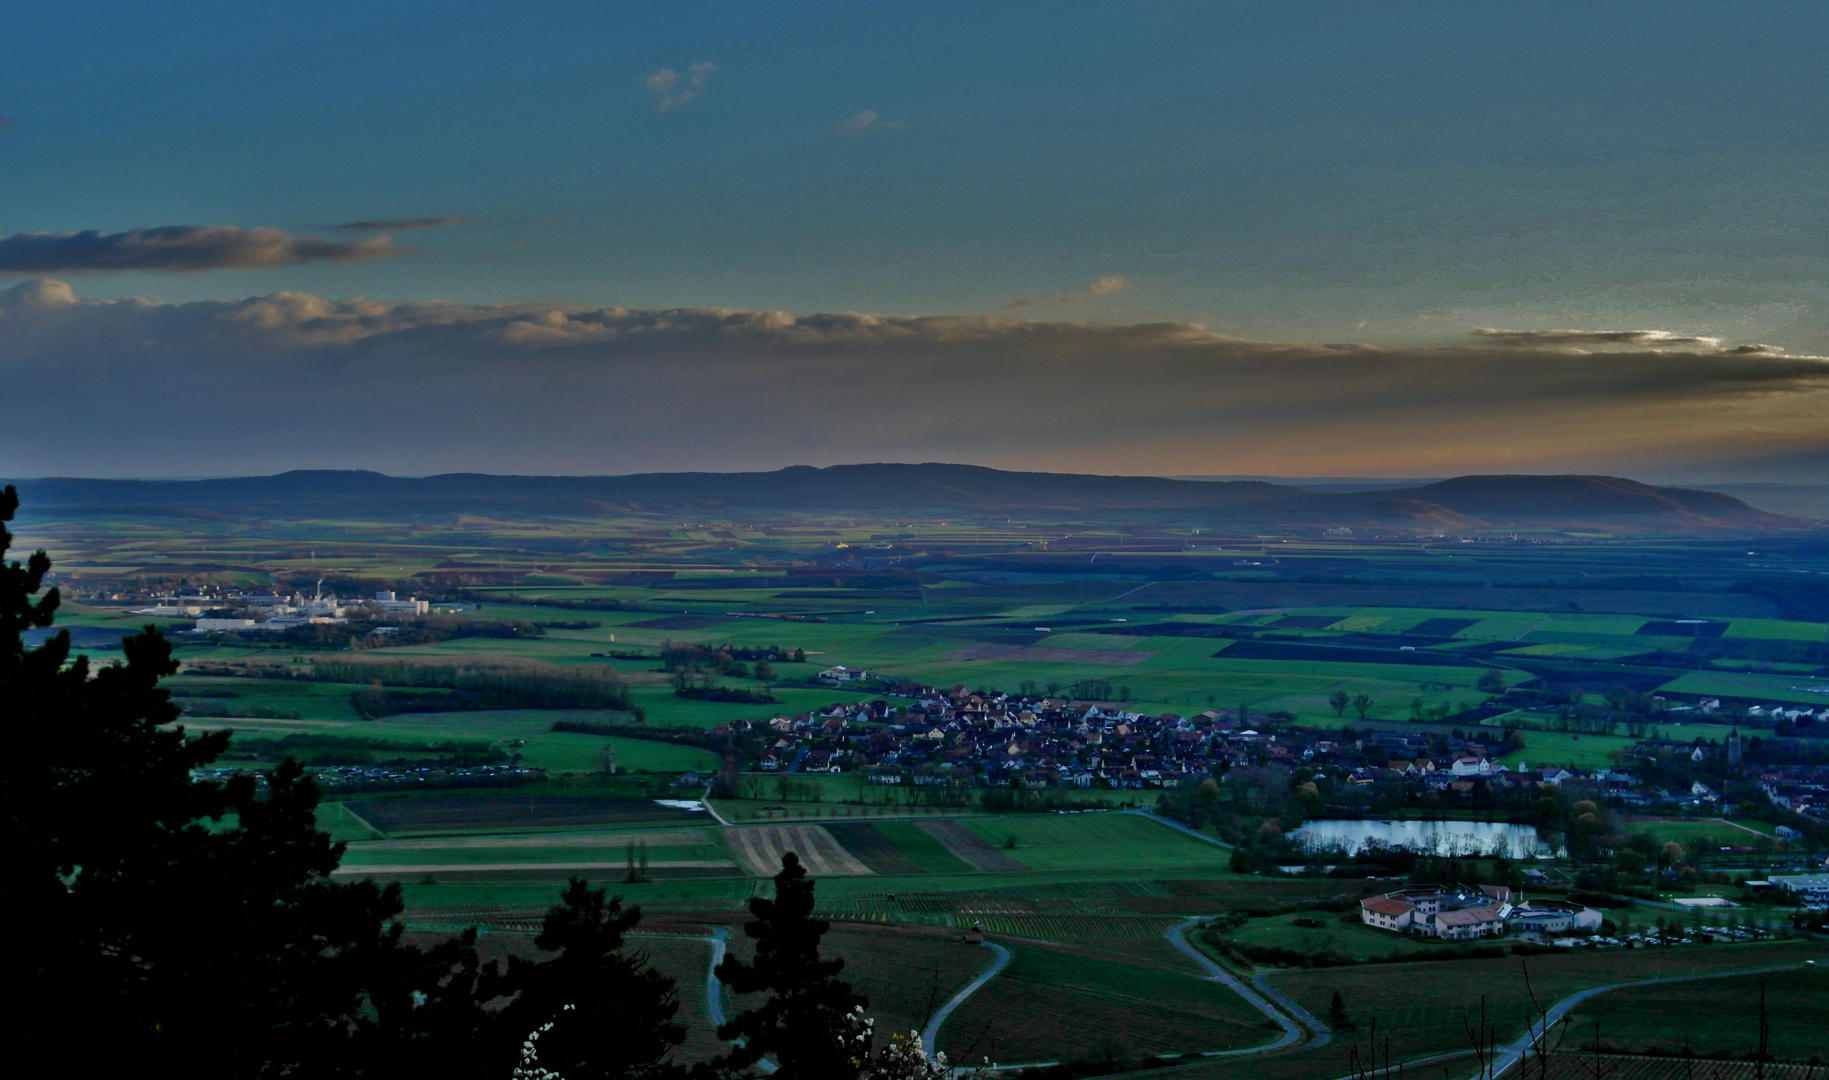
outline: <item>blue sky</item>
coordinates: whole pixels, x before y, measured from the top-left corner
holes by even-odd
[[[1357,342],[1393,348],[1462,344],[1473,327],[1659,330],[1809,353],[1829,352],[1824,176],[1829,174],[1829,4],[1470,4],[318,4],[111,3],[42,4],[9,12],[0,67],[0,236],[219,224],[346,241],[335,224],[457,216],[468,223],[392,234],[403,255],[180,273],[55,271],[85,299],[220,300],[288,291],[406,301],[738,308],[934,315],[1016,311],[1028,319],[1197,322],[1214,333],[1270,342]],[[670,108],[649,80],[675,72]],[[1122,285],[1088,294],[1087,282],[1116,277]]]

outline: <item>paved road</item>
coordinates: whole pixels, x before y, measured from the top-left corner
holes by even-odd
[[[720,1027],[727,1022],[724,1006],[722,985],[716,974],[716,969],[726,956],[729,931],[722,927],[713,927],[707,937],[702,939],[710,943],[713,949],[708,970],[706,988],[706,1010],[715,1028]],[[766,1074],[773,1074],[778,1068],[776,1063],[765,1058],[756,1063],[756,1067]]]
[[[980,942],[995,954],[993,963],[945,1003],[933,1016],[921,1032],[922,1049],[931,1057],[936,1053],[937,1039],[941,1027],[954,1011],[991,979],[1001,972],[1011,960],[1011,953],[1005,947],[989,941]]]
[[[1323,1046],[1331,1041],[1333,1031],[1268,981],[1269,972],[1259,972],[1253,975],[1252,983],[1263,995],[1312,1031],[1315,1037],[1304,1049],[1311,1049]]]
[[[711,785],[708,784],[700,796],[700,802],[713,819],[721,826],[729,827],[731,823],[722,817],[713,804],[710,797]]]
[[[1596,995],[1619,989],[1652,985],[1761,974],[1800,969],[1806,966],[1800,963],[1761,968],[1719,972],[1697,975],[1663,977],[1612,984],[1587,989],[1571,995],[1559,1001],[1548,1010],[1546,1020],[1530,1029],[1516,1040],[1502,1048],[1490,1074],[1495,1077],[1514,1065],[1526,1055],[1535,1039],[1551,1028],[1580,1003]],[[1476,1080],[1483,1074],[1475,1073]]]
[[[1281,1011],[1263,996],[1218,965],[1185,940],[1185,931],[1209,916],[1195,916],[1178,923],[1168,931],[1166,936],[1172,945],[1195,962],[1206,973],[1209,980],[1219,982],[1235,992],[1282,1028],[1284,1034],[1273,1043],[1238,1050],[1209,1053],[1203,1056],[1227,1056],[1268,1052],[1292,1045],[1302,1038],[1302,1029],[1290,1016]],[[1326,1027],[1318,1027],[1318,1034],[1327,1032]]]
[[[1264,986],[1267,995],[1289,1010],[1287,1015],[1257,992],[1208,958],[1185,940],[1184,932],[1208,916],[1194,916],[1172,927],[1165,935],[1172,945],[1192,960],[1206,974],[1206,978],[1228,987],[1281,1027],[1282,1035],[1272,1043],[1235,1050],[1204,1052],[1203,1057],[1220,1057],[1264,1053],[1291,1046],[1303,1037],[1302,1029],[1289,1013],[1312,1027],[1317,1037],[1309,1046],[1325,1045],[1330,1036],[1330,1030],[1275,989]],[[953,1012],[1006,967],[1011,958],[1009,950],[986,940],[985,945],[997,953],[995,962],[947,1001],[922,1031],[922,1047],[930,1056],[935,1052],[940,1028]],[[1026,1063],[1032,1067],[1056,1063]],[[1004,1069],[1022,1067],[1005,1064]]]

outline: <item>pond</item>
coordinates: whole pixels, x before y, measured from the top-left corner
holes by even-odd
[[[1513,859],[1553,854],[1541,845],[1535,826],[1465,821],[1312,820],[1290,834],[1290,839],[1305,850],[1357,852],[1369,843],[1404,848],[1442,857],[1466,857],[1500,852]]]

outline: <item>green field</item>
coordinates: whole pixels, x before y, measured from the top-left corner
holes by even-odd
[[[908,821],[886,821],[877,825],[878,830],[890,841],[898,852],[926,874],[961,874],[969,871],[969,867],[937,840]]]
[[[1627,834],[1649,833],[1661,843],[1675,841],[1689,850],[1698,845],[1707,848],[1758,846],[1771,847],[1778,844],[1771,832],[1772,826],[1750,821],[1744,829],[1719,820],[1701,819],[1655,819],[1651,820],[1628,820],[1623,827]]]
[[[964,823],[980,838],[1034,871],[1094,871],[1147,873],[1160,870],[1223,869],[1228,865],[1229,851],[1140,816],[1121,814],[1094,814],[1090,815],[1007,817],[970,819]]]
[[[941,1031],[940,1047],[954,1060],[976,1061],[985,1056],[1003,1063],[1112,1058],[1136,1061],[1145,1056],[1247,1047],[1273,1040],[1280,1030],[1230,990],[1179,969],[1139,965],[1019,943],[1009,967],[961,1008]]]
[[[613,753],[618,770],[665,773],[716,770],[723,759],[710,750],[649,740],[551,731],[555,721],[609,721],[622,719],[615,714],[577,710],[549,710],[527,709],[408,714],[370,721],[354,718],[287,720],[244,718],[196,718],[185,725],[194,731],[227,727],[246,737],[278,738],[294,734],[316,734],[429,746],[448,741],[482,741],[496,745],[506,753],[520,754],[523,764],[554,771],[595,772],[605,768],[605,751]],[[302,697],[294,700],[333,700]],[[376,756],[387,757],[388,751],[378,751]]]
[[[1343,913],[1319,911],[1250,919],[1241,926],[1226,932],[1225,937],[1243,944],[1295,950],[1306,953],[1333,953],[1359,961],[1397,956],[1422,957],[1444,951],[1443,945],[1372,928],[1362,924],[1358,909]],[[1324,923],[1321,927],[1297,926],[1296,920]]]
[[[1589,735],[1531,730],[1522,733],[1525,748],[1503,755],[1498,762],[1514,769],[1526,764],[1531,767],[1550,765],[1588,769],[1616,765],[1616,754],[1638,741],[1625,736]]]
[[[344,871],[379,871],[460,873],[488,869],[552,867],[554,876],[562,878],[575,867],[595,867],[598,875],[623,868],[629,844],[643,844],[658,876],[667,876],[667,863],[700,863],[695,869],[723,868],[725,877],[739,874],[715,829],[661,827],[597,832],[581,831],[556,834],[469,835],[445,839],[383,840],[350,843],[342,864]]]
[[[1725,631],[1725,636],[1818,642],[1829,640],[1829,625],[1769,619],[1735,619]]]
[[[1660,690],[1687,694],[1760,699],[1768,701],[1804,703],[1819,707],[1829,703],[1829,680],[1793,675],[1784,676],[1707,671],[1698,671],[1681,675],[1664,684]]]
[[[1829,1060],[1829,968],[1821,964],[1814,968],[1662,986],[1623,989],[1589,999],[1574,1011],[1558,1045],[1566,1049],[1592,1049],[1597,1024],[1602,1050],[1642,1053],[1682,1054],[1686,1050],[1705,1057],[1744,1058],[1758,1049],[1760,991],[1766,995],[1771,1055],[1790,1061]]]
[[[1808,958],[1829,963],[1829,945],[1812,942],[1637,949],[1505,960],[1483,960],[1452,963],[1396,964],[1281,972],[1270,979],[1316,1016],[1326,1017],[1333,993],[1339,993],[1359,1031],[1367,1031],[1373,1022],[1394,1039],[1393,1056],[1398,1059],[1465,1047],[1470,1016],[1477,1022],[1482,1001],[1501,1041],[1520,1033],[1533,1009],[1524,971],[1543,1006],[1586,987],[1657,977],[1692,975],[1801,963]]]

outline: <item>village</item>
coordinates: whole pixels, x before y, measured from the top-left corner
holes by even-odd
[[[1733,813],[1728,778],[1755,784],[1761,798],[1792,813],[1816,817],[1829,802],[1829,767],[1748,761],[1738,730],[1721,746],[1656,738],[1639,741],[1630,759],[1610,768],[1580,769],[1525,764],[1530,733],[1491,727],[1394,729],[1389,724],[1329,730],[1297,726],[1287,712],[1252,716],[1247,709],[1150,715],[1113,703],[921,687],[905,701],[840,702],[814,712],[759,721],[733,721],[719,730],[759,736],[763,745],[755,767],[765,773],[857,773],[873,784],[971,788],[1135,790],[1191,788],[1244,766],[1283,766],[1316,786],[1316,796],[1332,805],[1378,811],[1412,803],[1482,808],[1529,802],[1547,788],[1573,785],[1590,789],[1621,808]],[[1661,783],[1639,776],[1644,771],[1700,777],[1678,784]],[[1796,830],[1780,826],[1779,838],[1796,838]]]

